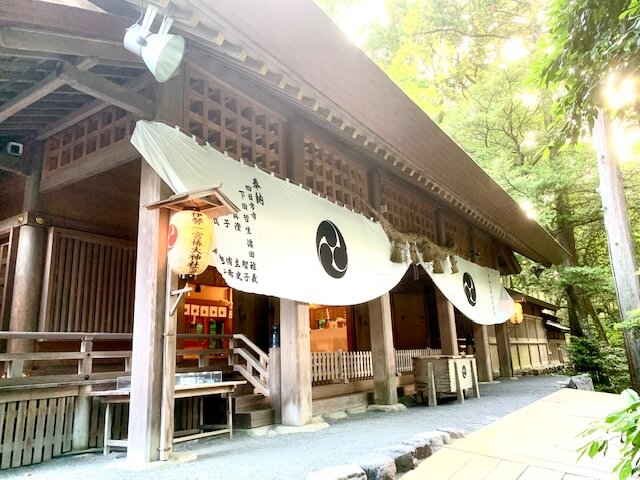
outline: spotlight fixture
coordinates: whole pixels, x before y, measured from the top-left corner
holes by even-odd
[[[127,29],[124,39],[124,47],[141,58],[158,82],[162,83],[168,80],[177,70],[184,55],[185,43],[184,37],[167,33],[173,24],[173,18],[164,16],[157,34],[149,32],[159,8],[154,5],[148,5],[147,9],[141,24],[136,23]]]

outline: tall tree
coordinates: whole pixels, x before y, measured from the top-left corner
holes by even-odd
[[[607,2],[599,2],[595,0],[555,0],[552,10],[552,20],[549,41],[552,51],[544,68],[545,78],[548,83],[561,83],[566,92],[559,100],[560,114],[567,114],[563,129],[575,140],[585,123],[592,127],[601,183],[599,188],[603,206],[611,263],[621,318],[625,319],[635,310],[640,309],[640,286],[636,274],[635,253],[623,190],[620,170],[615,158],[607,103],[604,92],[607,79],[614,74],[619,78],[640,73],[640,60],[638,40],[640,33],[640,7],[637,0],[614,0]],[[632,387],[640,392],[640,340],[631,328],[623,331]]]

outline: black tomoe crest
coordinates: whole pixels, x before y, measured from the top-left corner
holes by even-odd
[[[318,257],[326,273],[332,277],[337,279],[343,277],[347,270],[348,263],[347,248],[343,236],[337,227],[331,221],[325,220],[318,225],[316,236],[316,247]]]
[[[469,273],[465,272],[463,275],[463,288],[467,299],[470,305],[475,306],[477,298],[477,294],[474,280]]]

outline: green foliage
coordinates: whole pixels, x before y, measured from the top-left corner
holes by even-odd
[[[590,438],[589,442],[578,450],[579,455],[578,459],[586,455],[593,458],[600,454],[606,455],[612,440],[620,444],[621,459],[615,466],[613,471],[618,473],[619,480],[626,480],[633,474],[640,473],[640,396],[635,391],[628,389],[621,393],[625,406],[621,409],[613,412],[604,419],[597,422],[580,435]]]
[[[624,349],[619,346],[607,345],[590,338],[571,337],[571,341],[567,344],[567,348],[573,373],[587,373],[591,376],[596,390],[617,393],[628,387],[628,368],[625,361]]]
[[[576,141],[583,125],[592,126],[597,113],[597,108],[603,106],[602,88],[610,72],[617,72],[623,76],[640,73],[640,57],[637,52],[640,45],[640,11],[637,0],[554,0],[549,14],[550,31],[542,47],[547,54],[543,62],[542,75],[547,84],[561,84],[564,92],[558,102],[559,110],[558,120],[563,122],[562,131]]]
[[[635,336],[640,336],[640,309],[629,311],[626,319],[615,326],[615,330],[621,331],[625,329],[630,329]]]
[[[577,137],[577,143],[564,143],[565,133],[560,128],[567,118],[567,111],[555,109],[558,102],[581,113],[583,106],[563,94],[571,91],[573,81],[587,83],[598,79],[597,75],[582,76],[582,68],[605,63],[608,57],[597,55],[587,62],[565,50],[572,45],[599,53],[588,46],[588,36],[575,37],[579,25],[604,44],[607,38],[624,38],[624,45],[632,46],[630,30],[619,32],[613,26],[638,21],[638,0],[616,0],[601,2],[594,0],[553,0],[551,13],[545,1],[523,2],[515,0],[385,0],[388,23],[371,23],[363,50],[484,169],[517,201],[529,201],[537,212],[537,220],[574,255],[573,263],[534,273],[536,265],[519,256],[523,272],[511,278],[515,288],[560,306],[558,315],[566,321],[570,309],[588,335],[605,336],[614,347],[600,349],[599,360],[611,359],[611,368],[602,365],[604,388],[619,390],[624,383],[617,379],[620,364],[624,361],[621,332],[613,328],[620,318],[612,285],[607,242],[603,226],[601,203],[596,191],[599,181],[595,157],[588,138]],[[636,250],[640,249],[640,164],[622,165],[622,169]],[[349,7],[362,5],[368,0],[317,0],[331,16]],[[508,59],[502,53],[513,40],[520,40],[528,56]],[[546,86],[541,83],[539,73],[548,67]],[[560,73],[579,72],[575,79],[561,78]],[[569,302],[566,286],[572,286],[575,301]],[[560,18],[578,10],[583,17]],[[568,39],[559,35],[563,29],[575,35]],[[622,52],[624,48],[617,44],[606,48]],[[617,16],[631,6],[622,22]],[[601,25],[596,22],[608,17]],[[547,66],[557,60],[553,68]]]

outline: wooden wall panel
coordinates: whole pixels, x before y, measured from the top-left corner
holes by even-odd
[[[42,310],[40,324],[40,331],[69,332],[131,333],[133,324],[133,284],[135,276],[135,246],[130,242],[118,239],[52,227],[49,231]]]
[[[0,170],[0,220],[2,220],[18,214],[23,211],[23,201],[25,185],[25,177],[12,173]]]
[[[432,242],[437,242],[437,237],[435,223],[435,218],[436,204],[430,202],[420,195],[416,194],[399,184],[394,182],[387,178],[381,179],[382,192],[381,193],[381,203],[387,207],[386,217],[391,224],[400,231],[405,232],[418,233],[427,236]]]
[[[458,217],[451,214],[442,214],[442,220],[444,229],[444,233],[446,245],[451,247],[458,255],[466,259],[470,259],[469,229],[469,225]]]

